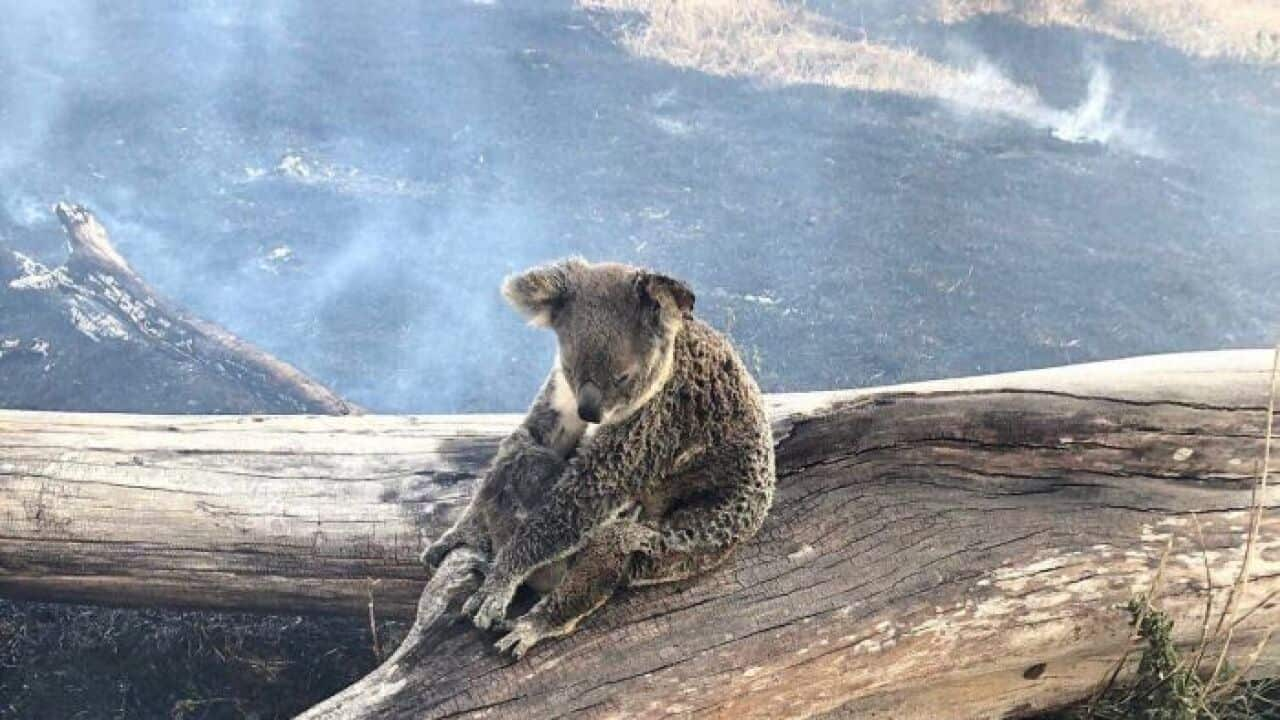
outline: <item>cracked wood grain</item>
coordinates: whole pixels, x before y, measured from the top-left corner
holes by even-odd
[[[310,717],[796,717],[921,718],[1014,717],[1080,698],[1119,655],[1128,633],[1122,603],[1146,588],[1167,545],[1164,601],[1187,641],[1197,640],[1206,591],[1221,605],[1240,565],[1252,482],[1261,463],[1270,351],[1226,351],[1147,358],[865,390],[769,396],[778,444],[779,491],[766,526],[722,568],[694,582],[623,593],[568,639],[547,643],[518,663],[492,652],[491,638],[463,625],[431,621],[369,679],[313,711]],[[412,617],[425,576],[415,559],[420,548],[451,522],[513,416],[391,417],[173,417],[0,412],[0,594],[32,598],[299,611],[365,612],[371,589],[378,612]],[[1280,520],[1264,521],[1245,609],[1280,588]],[[1262,628],[1280,622],[1280,609],[1268,601],[1236,633],[1238,648],[1252,649]],[[1280,659],[1268,648],[1261,667],[1280,669]],[[1192,513],[1204,530],[1205,548],[1196,540]],[[1204,553],[1210,558],[1212,587],[1205,588]]]

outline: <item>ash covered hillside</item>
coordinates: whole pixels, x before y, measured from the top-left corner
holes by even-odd
[[[569,252],[659,266],[693,281],[703,315],[731,332],[770,391],[841,387],[1022,368],[1142,353],[1269,343],[1280,302],[1272,271],[1280,265],[1280,131],[1274,11],[1235,11],[1221,3],[841,3],[584,1],[575,3],[441,2],[415,8],[378,1],[345,6],[284,2],[202,4],[180,10],[157,3],[69,3],[52,10],[14,4],[0,53],[0,243],[50,268],[61,264],[62,238],[46,207],[64,198],[83,202],[101,216],[125,258],[164,296],[294,364],[355,402],[380,411],[514,410],[534,392],[552,348],[502,306],[495,287],[505,272]],[[85,381],[83,364],[54,363],[46,383],[26,382],[45,360],[32,343],[44,330],[14,321],[18,290],[5,282],[0,340],[22,348],[0,359],[0,380],[28,388],[5,399],[28,407],[55,401],[52,388]],[[124,341],[106,336],[92,345],[101,356]],[[48,338],[47,353],[75,353]],[[1183,18],[1204,29],[1188,36]]]

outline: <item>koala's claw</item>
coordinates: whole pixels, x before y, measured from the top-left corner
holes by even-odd
[[[506,606],[498,599],[490,597],[476,603],[470,614],[475,625],[482,629],[489,629],[501,623],[505,614]]]
[[[495,647],[501,652],[511,652],[514,657],[518,659],[522,657],[535,645],[546,636],[535,624],[526,619],[522,619],[514,624],[510,631],[495,643]]]
[[[428,568],[433,570],[438,568],[440,564],[444,559],[455,547],[451,544],[437,541],[425,549],[420,556],[420,562]]]
[[[503,626],[507,608],[514,593],[501,588],[495,588],[487,582],[473,594],[464,605],[462,611],[465,616],[470,616],[475,626],[481,629],[488,629]]]
[[[476,591],[464,604],[460,612],[464,617],[473,618],[478,610],[480,605],[483,601],[480,591]]]

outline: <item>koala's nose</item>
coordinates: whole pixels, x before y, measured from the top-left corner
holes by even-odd
[[[586,382],[579,389],[577,394],[578,402],[578,415],[584,422],[597,423],[601,421],[601,412],[602,394],[600,390],[594,383]]]

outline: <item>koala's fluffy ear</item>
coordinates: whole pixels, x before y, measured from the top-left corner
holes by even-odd
[[[685,283],[669,276],[642,271],[637,279],[637,288],[642,296],[662,308],[678,315],[692,311],[695,301],[695,295],[691,288]]]
[[[573,273],[585,265],[585,261],[579,258],[571,258],[550,264],[536,267],[507,277],[502,284],[502,294],[512,306],[528,318],[531,325],[545,327],[551,324],[553,312],[569,298]]]

